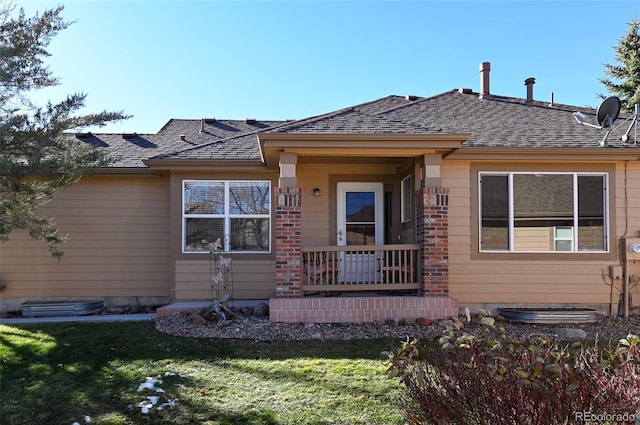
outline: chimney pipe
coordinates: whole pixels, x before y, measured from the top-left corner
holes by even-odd
[[[533,97],[533,86],[535,83],[535,78],[531,77],[525,80],[525,85],[527,88],[527,92],[526,103],[528,104],[532,104],[534,100]]]
[[[489,77],[490,69],[490,62],[482,62],[479,67],[481,80],[481,85],[479,97],[481,99],[488,99],[491,97],[490,92],[490,75]]]

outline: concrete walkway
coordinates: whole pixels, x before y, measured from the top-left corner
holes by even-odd
[[[4,324],[8,325],[15,324],[42,323],[81,322],[109,322],[132,321],[140,321],[153,320],[159,317],[165,317],[178,312],[190,312],[197,311],[211,303],[207,302],[176,302],[157,308],[156,313],[140,314],[132,314],[112,315],[108,314],[102,315],[68,316],[32,317],[0,318],[0,324]],[[231,305],[235,307],[242,307],[244,306],[253,307],[261,302],[269,303],[269,300],[232,300]]]
[[[91,315],[85,316],[51,317],[36,317],[30,318],[26,317],[22,318],[0,318],[0,324],[10,325],[15,324],[44,323],[80,322],[109,322],[132,321],[141,321],[152,320],[156,318],[156,313],[150,313],[148,314],[133,314],[111,315]]]

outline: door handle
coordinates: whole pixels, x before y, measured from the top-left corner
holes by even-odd
[[[341,242],[342,242],[343,234],[342,230],[339,230],[337,234],[338,236],[338,241]]]

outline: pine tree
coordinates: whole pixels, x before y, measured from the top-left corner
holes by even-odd
[[[71,185],[95,168],[106,164],[108,159],[95,148],[66,136],[63,132],[90,126],[100,126],[113,121],[128,118],[121,112],[104,112],[86,115],[75,115],[83,107],[86,95],[81,93],[69,95],[59,103],[48,102],[44,107],[34,105],[27,97],[30,91],[59,84],[58,80],[52,76],[43,60],[50,55],[47,50],[50,40],[70,25],[61,17],[62,5],[27,18],[22,8],[16,14],[13,7],[5,1],[0,0],[0,242],[6,242],[13,230],[26,230],[32,238],[44,242],[54,257],[62,258],[61,244],[66,240],[66,235],[61,235],[50,218],[39,214],[37,210],[51,200],[58,189]]]
[[[598,81],[603,84],[608,92],[620,98],[622,110],[628,112],[632,112],[636,104],[640,104],[640,23],[635,15],[632,22],[627,24],[628,28],[627,32],[623,37],[618,40],[618,44],[614,48],[616,55],[617,65],[604,64],[605,68],[605,74],[610,78],[599,78]],[[604,95],[600,94],[599,97],[604,98]]]

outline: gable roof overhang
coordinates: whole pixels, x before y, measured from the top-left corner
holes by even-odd
[[[284,152],[297,153],[300,162],[316,160],[320,158],[333,161],[348,159],[352,161],[356,158],[361,158],[369,162],[391,158],[419,157],[426,154],[440,154],[444,157],[457,150],[471,135],[466,133],[452,134],[443,133],[425,134],[409,134],[315,133],[271,133],[258,133],[258,141],[262,158],[266,166],[271,169],[278,168],[280,154]]]
[[[475,147],[465,148],[464,146],[448,157],[449,160],[464,160],[484,162],[491,161],[491,162],[500,161],[551,162],[602,162],[625,161],[640,161],[640,144],[638,147],[616,148],[611,149],[595,148],[485,148]]]
[[[250,160],[246,160],[226,159],[222,160],[218,159],[214,160],[195,160],[173,159],[149,159],[142,162],[152,170],[165,171],[179,171],[183,170],[196,171],[228,170],[239,171],[264,171],[265,167],[262,161]]]

